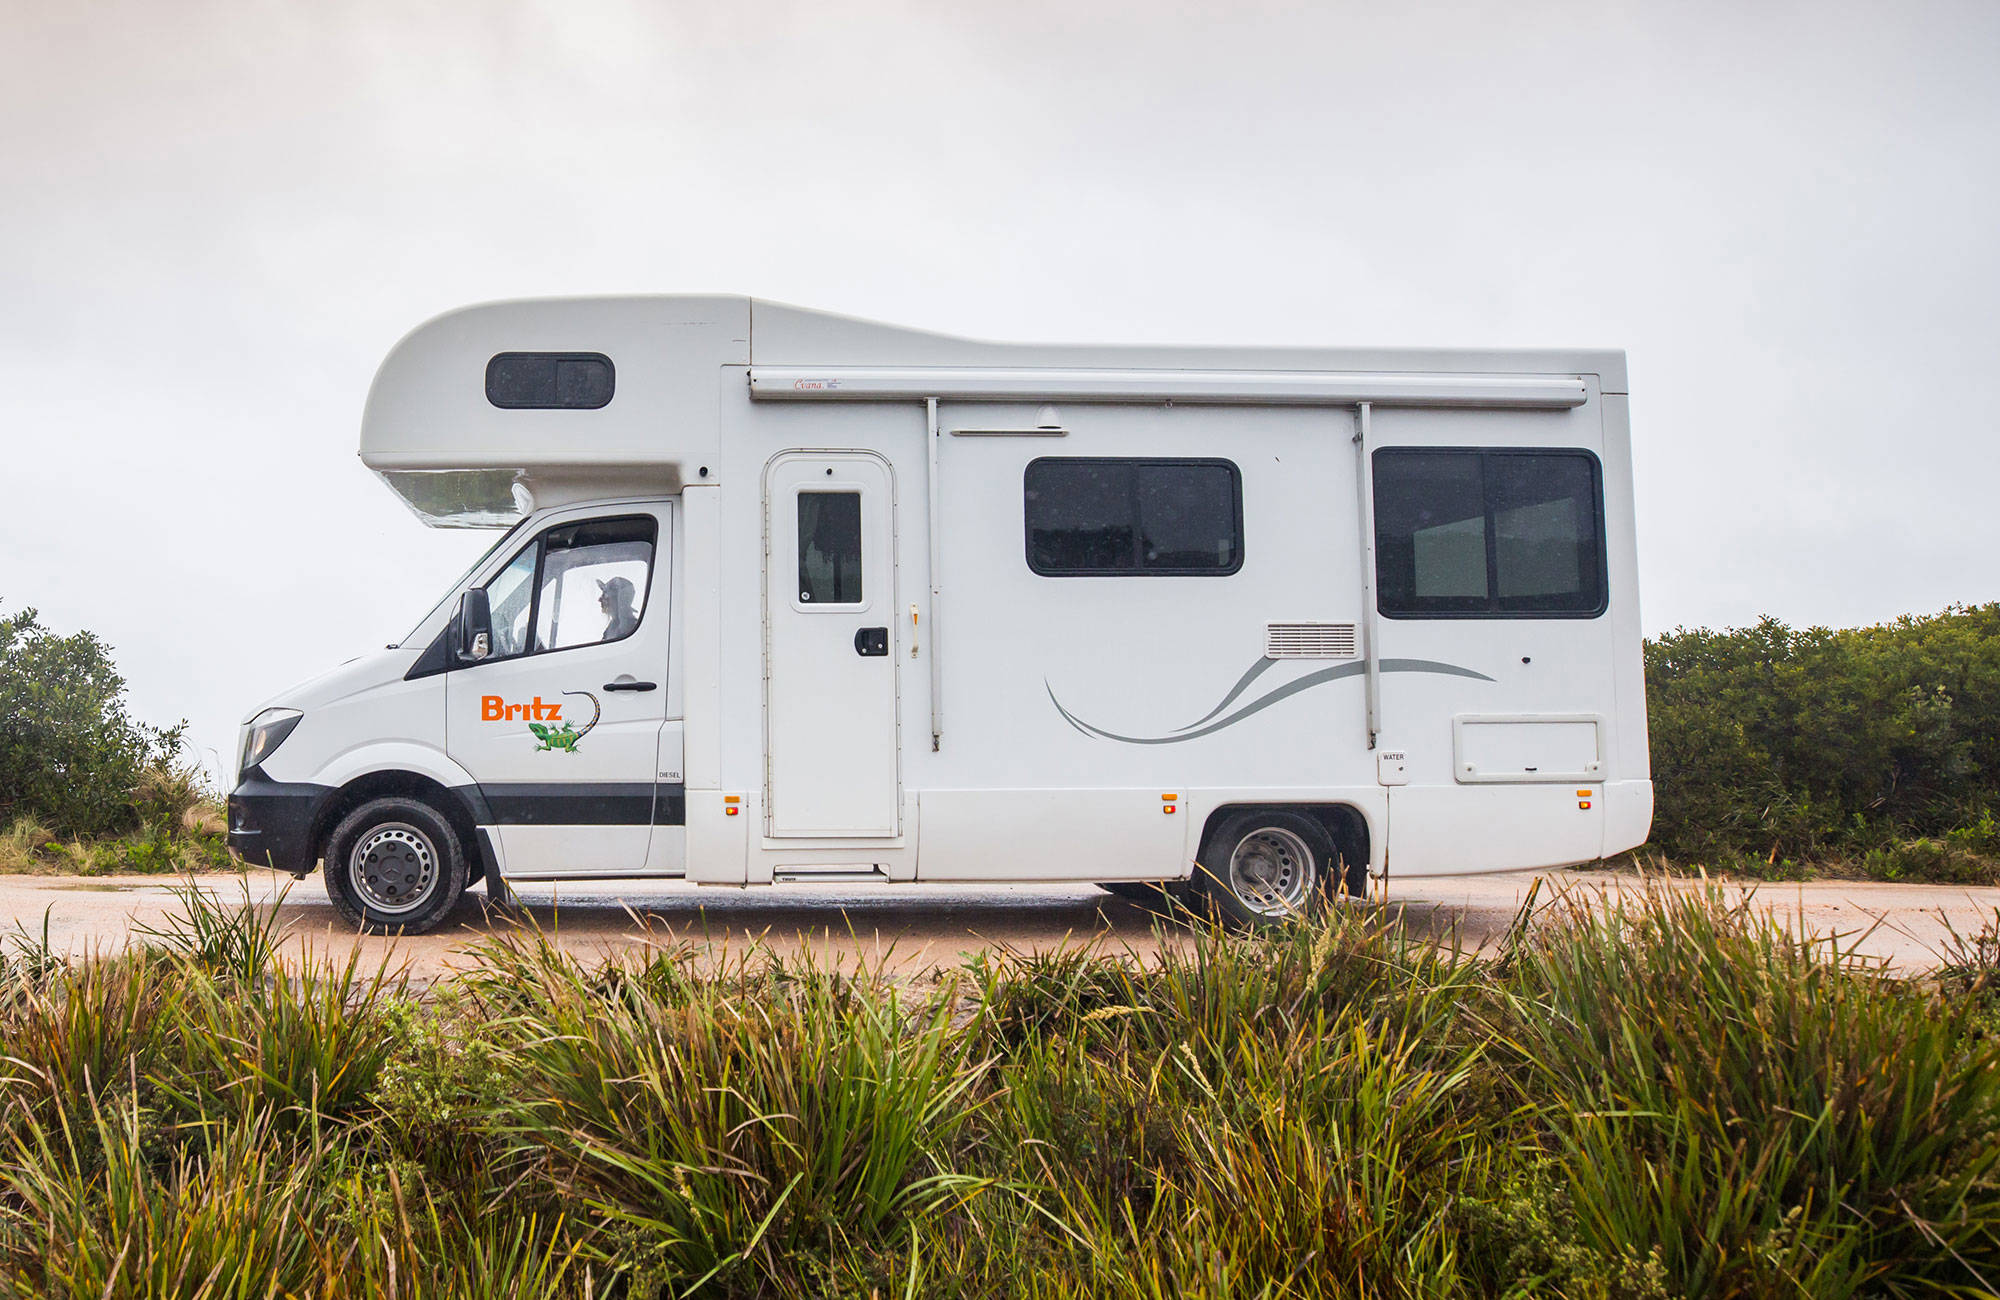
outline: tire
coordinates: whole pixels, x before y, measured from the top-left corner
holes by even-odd
[[[456,906],[467,885],[468,867],[461,839],[445,817],[424,802],[404,796],[374,799],[353,810],[337,826],[327,841],[324,868],[329,897],[341,916],[363,933],[424,934],[438,927]]]
[[[1369,865],[1365,858],[1350,862],[1337,846],[1334,856],[1340,867],[1341,893],[1343,897],[1356,902],[1363,902],[1368,899],[1370,879]]]
[[[1207,836],[1194,883],[1200,888],[1204,902],[1226,923],[1239,928],[1263,928],[1285,924],[1316,913],[1328,890],[1349,884],[1351,872],[1345,867],[1324,827],[1313,819],[1291,812],[1253,810],[1232,815],[1219,822]]]

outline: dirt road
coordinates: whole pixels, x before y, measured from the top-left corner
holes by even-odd
[[[789,954],[809,947],[831,961],[865,957],[911,973],[956,965],[972,952],[1002,947],[1034,952],[1082,942],[1144,955],[1178,939],[1151,912],[1087,886],[789,886],[743,890],[658,881],[520,885],[525,920],[555,935],[562,947],[588,955],[646,944],[697,943],[717,957],[760,943]],[[1812,933],[1855,935],[1862,950],[1907,971],[1938,965],[1952,929],[1969,936],[2000,912],[2000,889],[1814,882],[1757,887],[1756,903]],[[108,950],[131,942],[135,926],[156,926],[180,905],[168,879],[0,876],[0,931],[41,936],[45,915],[49,940],[60,951]],[[448,926],[433,935],[393,939],[357,937],[338,919],[317,875],[290,887],[281,905],[289,953],[344,956],[357,947],[369,965],[385,957],[422,980],[468,964],[467,946],[513,921],[487,911],[479,894],[470,895]],[[1392,882],[1388,901],[1415,930],[1472,947],[1490,947],[1506,932],[1534,876],[1507,875]],[[285,878],[253,873],[202,877],[198,885],[226,902],[271,902]],[[1609,893],[1641,887],[1631,875],[1556,872],[1543,887]]]

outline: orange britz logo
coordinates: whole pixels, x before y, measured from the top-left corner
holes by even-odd
[[[537,720],[544,721],[559,721],[561,706],[556,703],[547,703],[538,695],[528,704],[509,704],[499,695],[484,695],[481,699],[481,721]]]
[[[574,754],[580,741],[598,725],[602,711],[598,698],[589,691],[571,690],[560,694],[581,697],[590,703],[593,715],[579,729],[573,720],[563,720],[561,704],[548,702],[538,695],[528,703],[509,703],[500,695],[481,696],[481,721],[526,721],[526,730],[537,741],[536,752],[557,751]]]

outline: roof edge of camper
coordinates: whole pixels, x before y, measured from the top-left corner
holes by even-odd
[[[760,400],[992,399],[1098,401],[1176,401],[1219,404],[1256,403],[1345,406],[1367,403],[1379,406],[1556,409],[1582,406],[1590,394],[1582,377],[1310,372],[1023,368],[968,368],[780,367],[750,366],[750,394]]]

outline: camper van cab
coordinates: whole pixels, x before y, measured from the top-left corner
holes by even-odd
[[[367,400],[359,456],[427,525],[504,529],[490,549],[400,641],[274,698],[246,718],[230,815],[230,843],[245,859],[300,875],[323,863],[330,896],[357,926],[420,931],[441,923],[471,881],[662,877],[733,886],[783,882],[1185,882],[1236,921],[1269,922],[1392,878],[1581,864],[1641,844],[1651,821],[1624,359],[1617,351],[1452,351],[1000,345],[916,332],[740,297],[657,296],[497,303],[455,311],[417,328],[384,361]]]

